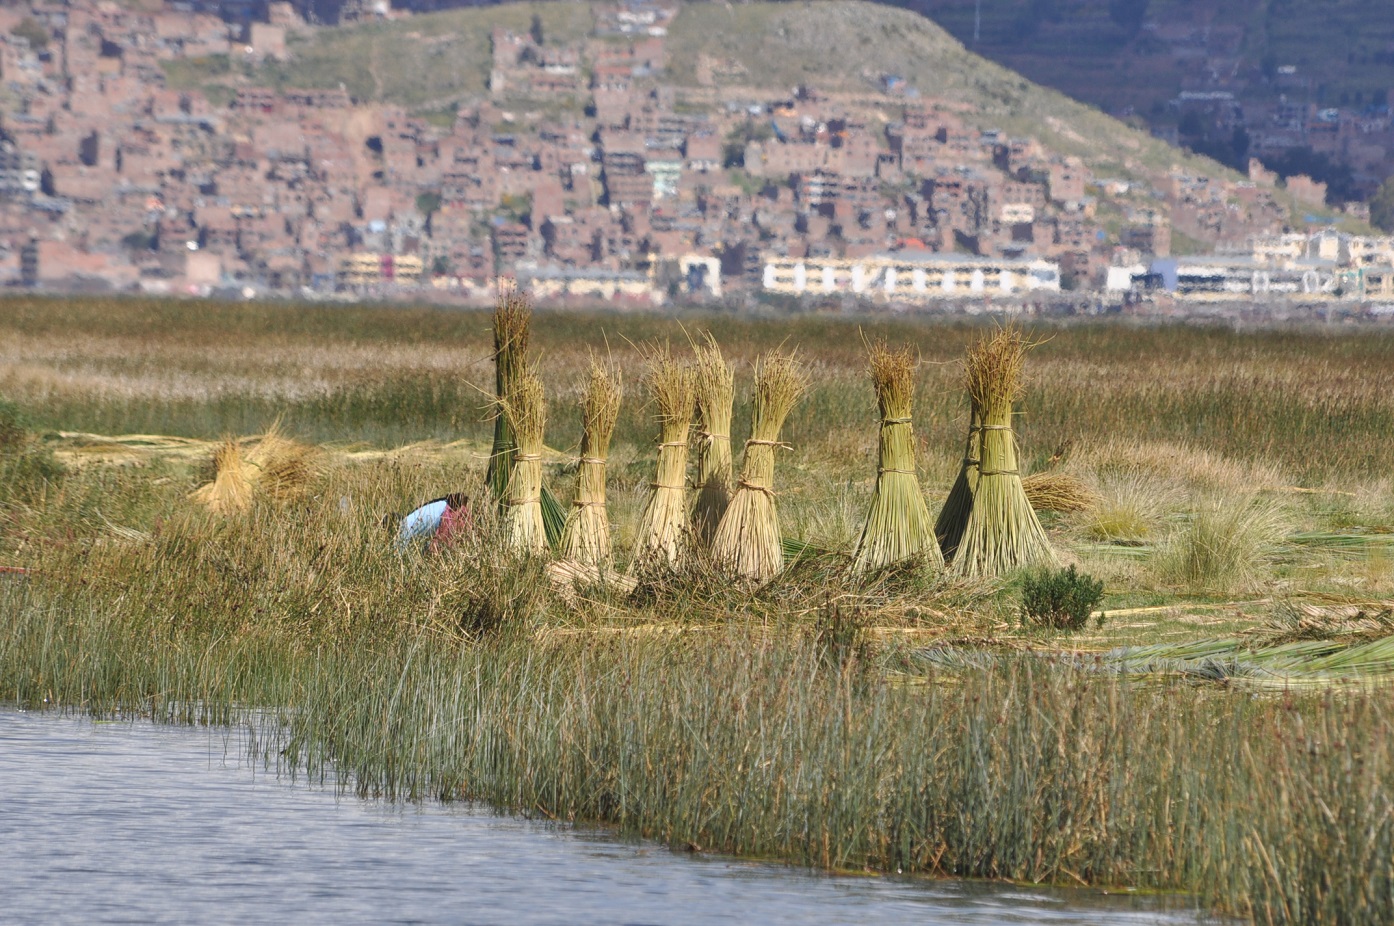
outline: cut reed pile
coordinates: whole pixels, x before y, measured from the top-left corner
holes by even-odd
[[[720,568],[757,583],[766,582],[780,572],[784,563],[784,548],[780,532],[774,496],[775,449],[782,446],[780,435],[785,419],[808,386],[808,379],[799,361],[792,354],[776,351],[762,357],[756,366],[751,435],[745,446],[740,480],[725,514],[719,523],[712,547],[712,558]]]
[[[650,350],[648,357],[648,370],[645,378],[659,427],[658,458],[656,476],[639,522],[632,566],[642,572],[657,566],[676,567],[685,561],[690,551],[689,528],[686,495],[686,477],[689,435],[694,404],[694,382],[691,367],[673,358],[666,346]]]
[[[979,462],[969,515],[952,560],[957,572],[971,576],[995,576],[1022,567],[1057,565],[1055,554],[1022,485],[1012,419],[1013,403],[1023,395],[1021,382],[1025,353],[1030,345],[1018,328],[1004,327],[983,338],[970,348],[966,364],[968,392],[978,411]]]
[[[542,479],[541,456],[545,423],[545,398],[541,381],[533,370],[523,369],[517,373],[503,408],[503,414],[516,441],[515,449],[512,455],[513,468],[508,481],[508,495],[504,526],[508,544],[519,553],[526,555],[544,554],[549,548],[543,517],[541,497]]]
[[[248,510],[256,496],[264,496],[275,502],[285,502],[302,496],[321,472],[322,453],[318,449],[286,437],[277,422],[259,438],[243,441],[225,437],[214,450],[211,459],[212,479],[191,493],[190,498],[217,514],[228,515]]]
[[[505,514],[511,496],[508,485],[518,444],[515,431],[505,411],[511,392],[528,369],[528,355],[531,332],[532,310],[527,294],[506,288],[497,299],[493,316],[493,345],[496,375],[494,433],[490,459],[486,475],[486,482]],[[544,485],[538,493],[548,542],[554,545],[560,542],[566,516],[559,502]]]
[[[1059,513],[1075,513],[1093,510],[1100,502],[1100,496],[1078,477],[1068,473],[1047,471],[1024,477],[1022,481],[1024,491],[1033,508],[1037,511],[1051,511]]]
[[[697,347],[694,368],[696,395],[696,430],[694,444],[697,455],[696,483],[697,495],[693,517],[694,534],[700,545],[709,547],[730,501],[733,478],[730,432],[734,394],[734,376],[732,366],[726,362],[715,339],[708,332],[705,342]]]
[[[612,554],[611,534],[606,504],[606,471],[609,449],[622,399],[622,382],[619,374],[593,358],[589,367],[587,386],[582,401],[583,430],[578,467],[576,496],[562,536],[561,554],[564,559],[587,564],[602,566],[610,562]]]
[[[943,566],[943,561],[917,474],[912,419],[915,360],[908,349],[893,351],[882,341],[870,346],[870,368],[880,413],[878,472],[875,494],[853,558],[853,570],[859,573],[881,569],[915,557],[923,557],[930,565]]]

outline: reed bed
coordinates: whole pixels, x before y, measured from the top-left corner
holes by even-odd
[[[737,576],[756,583],[767,582],[781,571],[784,565],[784,542],[780,531],[774,492],[775,450],[783,445],[780,438],[785,419],[808,386],[808,376],[794,355],[779,350],[764,356],[756,365],[751,432],[744,448],[741,475],[734,495],[718,526],[712,545],[712,559],[719,567]]]
[[[1028,341],[1018,329],[1006,327],[982,337],[969,352],[966,365],[968,392],[978,410],[979,460],[969,516],[952,559],[955,570],[965,575],[997,576],[1018,568],[1056,565],[1057,560],[1039,520],[1023,489],[1013,419],[1013,404],[1024,395],[1021,380]]]
[[[730,503],[733,481],[733,463],[731,447],[731,423],[734,399],[734,369],[724,358],[714,337],[707,333],[705,341],[697,346],[693,365],[696,390],[696,429],[694,445],[697,459],[695,483],[697,494],[693,515],[693,527],[696,540],[704,548],[710,547],[721,519]]]
[[[607,566],[612,558],[612,543],[606,496],[606,468],[610,445],[623,398],[623,386],[619,372],[593,359],[589,368],[586,388],[582,398],[582,416],[583,430],[577,469],[576,495],[562,536],[561,555],[563,559],[594,566]]]
[[[695,399],[694,384],[691,367],[673,357],[667,347],[653,348],[648,355],[648,370],[645,378],[659,429],[657,469],[639,522],[634,549],[633,569],[642,572],[658,567],[671,568],[683,565],[691,551],[687,503],[687,470],[689,435]]]
[[[877,396],[880,418],[877,481],[871,507],[853,557],[853,571],[859,573],[882,569],[913,558],[923,558],[927,565],[943,567],[943,560],[919,479],[916,463],[912,416],[912,404],[915,382],[915,360],[908,349],[892,350],[883,342],[874,342],[870,348],[870,372]]]
[[[410,630],[375,647],[317,646],[296,649],[258,636],[168,636],[153,650],[123,614],[76,600],[56,610],[48,589],[0,588],[7,621],[0,629],[0,698],[23,703],[145,711],[162,720],[251,724],[257,756],[288,772],[321,776],[332,762],[342,788],[398,799],[471,799],[564,821],[600,821],[674,845],[843,870],[879,870],[1184,891],[1202,905],[1262,923],[1376,924],[1394,915],[1394,815],[1385,781],[1394,763],[1394,709],[1382,694],[1353,691],[1341,698],[1204,696],[1187,684],[1132,684],[1127,675],[1099,676],[1033,659],[1007,659],[978,671],[951,674],[953,684],[896,684],[828,662],[814,637],[733,626],[694,642],[653,634],[537,639],[510,634],[473,647]]]

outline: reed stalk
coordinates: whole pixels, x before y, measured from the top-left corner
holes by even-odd
[[[686,485],[689,436],[695,396],[692,372],[688,366],[674,359],[666,347],[650,352],[646,382],[655,410],[659,431],[657,471],[648,499],[640,518],[632,568],[642,571],[658,566],[672,568],[683,564],[690,551],[689,525],[686,496]]]
[[[542,486],[542,456],[546,409],[542,383],[533,370],[523,369],[517,374],[502,410],[517,444],[512,455],[513,465],[508,482],[508,493],[504,524],[506,542],[517,552],[524,555],[537,555],[545,553],[549,547],[543,518],[541,492]]]
[[[994,576],[1022,567],[1056,566],[1058,562],[1044,530],[1023,489],[1012,419],[1013,403],[1023,395],[1021,376],[1029,343],[1018,329],[1006,326],[981,339],[970,348],[966,365],[967,383],[970,396],[979,411],[979,432],[980,458],[969,516],[953,560],[955,571],[968,576]]]
[[[699,544],[709,549],[719,523],[730,501],[733,479],[733,469],[730,432],[734,394],[734,376],[732,366],[725,360],[715,339],[708,333],[704,344],[697,347],[694,368],[696,391],[696,431],[693,442],[697,453],[696,483],[697,495],[693,516],[694,534]]]
[[[606,467],[610,444],[622,400],[622,383],[619,373],[592,359],[589,369],[587,387],[582,400],[583,431],[578,464],[576,496],[562,536],[561,553],[563,559],[596,566],[608,565],[612,555],[611,533],[606,504]]]
[[[719,567],[739,577],[758,583],[766,582],[783,570],[784,552],[775,503],[774,482],[775,450],[781,446],[780,435],[785,419],[809,385],[801,363],[793,355],[777,351],[764,356],[756,366],[751,435],[744,448],[740,480],[725,514],[719,523],[712,547],[713,560]]]
[[[877,395],[880,418],[877,485],[864,528],[853,556],[853,571],[859,573],[881,569],[915,557],[923,557],[931,565],[942,566],[943,562],[916,469],[912,414],[915,361],[908,349],[892,351],[881,341],[870,347],[870,371]]]

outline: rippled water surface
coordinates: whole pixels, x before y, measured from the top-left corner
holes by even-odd
[[[680,854],[595,833],[500,817],[470,806],[397,807],[336,796],[333,790],[289,783],[245,761],[240,743],[223,732],[127,723],[101,723],[49,714],[0,711],[0,923],[449,923],[582,924],[588,923],[1169,924],[1198,922],[1195,917],[1089,892],[1023,890],[980,883],[818,876],[777,866]]]

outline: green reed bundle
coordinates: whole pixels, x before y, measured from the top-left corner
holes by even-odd
[[[973,402],[970,409],[969,430],[964,454],[959,472],[936,521],[935,531],[944,559],[952,560],[960,543],[972,509],[973,492],[976,486],[980,459],[980,443],[979,414],[977,404]]]
[[[641,515],[634,551],[634,567],[644,569],[657,565],[677,566],[682,563],[689,551],[686,479],[689,434],[694,404],[694,386],[692,372],[688,366],[674,359],[666,347],[651,353],[645,380],[653,402],[660,431],[657,471],[650,495]]]
[[[541,501],[543,437],[546,411],[544,391],[540,380],[534,371],[524,368],[517,373],[504,404],[503,411],[516,442],[508,485],[504,526],[507,543],[519,553],[531,555],[546,553],[548,546]]]
[[[774,499],[773,482],[776,448],[781,446],[779,436],[785,419],[807,387],[808,381],[800,363],[792,355],[776,352],[763,357],[756,368],[751,437],[746,443],[739,482],[725,514],[719,523],[712,547],[713,560],[721,567],[755,582],[767,582],[783,568],[783,546]]]
[[[526,294],[513,289],[502,289],[496,302],[493,317],[494,360],[496,376],[494,434],[486,481],[501,507],[506,508],[510,497],[509,483],[518,441],[505,409],[510,395],[519,380],[527,371],[532,314],[532,307]],[[555,496],[544,486],[540,492],[542,511],[548,542],[554,544],[559,542],[565,521],[565,513]]]
[[[561,551],[563,558],[581,563],[603,565],[611,560],[611,537],[606,505],[606,467],[610,444],[622,400],[622,383],[619,374],[592,358],[589,369],[587,386],[582,401],[583,430],[578,468],[576,497],[562,536]]]
[[[697,347],[694,368],[696,396],[696,431],[694,444],[697,454],[696,485],[698,493],[693,516],[694,534],[702,545],[709,547],[730,500],[733,479],[730,429],[734,396],[734,379],[732,366],[726,362],[714,338],[708,333],[705,343]]]
[[[1022,396],[1021,375],[1029,343],[1018,329],[1007,327],[986,336],[970,348],[966,365],[968,391],[979,412],[978,436],[980,453],[971,511],[953,559],[955,570],[964,575],[997,575],[1021,567],[1056,565],[1057,561],[1047,537],[1023,489],[1012,422],[1013,403]]]
[[[931,565],[942,566],[943,562],[917,473],[911,412],[914,388],[915,360],[908,349],[892,351],[881,341],[870,347],[870,367],[880,413],[879,459],[876,489],[864,528],[853,557],[853,570],[859,573],[883,568],[914,557],[924,557]]]

